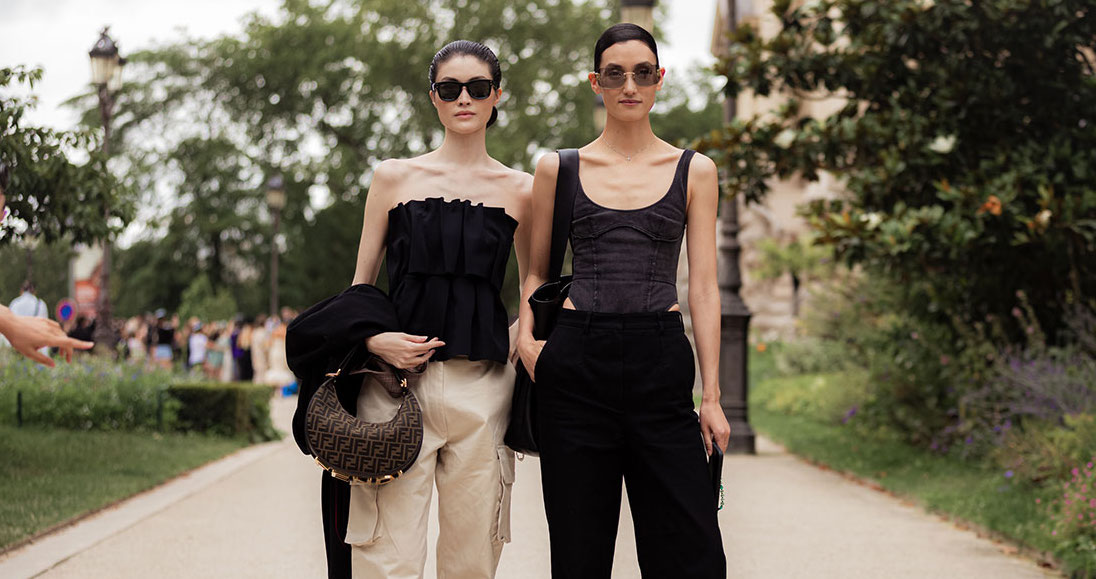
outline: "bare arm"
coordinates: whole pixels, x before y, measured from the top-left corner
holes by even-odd
[[[358,251],[355,271],[352,284],[375,284],[384,255],[388,223],[387,217],[399,182],[399,169],[393,160],[380,163],[375,171],[366,201],[362,231]]]
[[[523,173],[522,175],[519,199],[515,212],[519,224],[515,232],[514,241],[518,266],[519,282],[519,296],[523,291],[528,269],[530,233],[532,228],[531,222],[533,214],[531,205],[532,201],[532,193],[533,177]],[[518,331],[520,324],[520,320],[514,323],[510,329],[510,358],[512,362],[516,362],[518,337]]]
[[[528,303],[529,296],[547,280],[550,255],[556,183],[559,169],[559,155],[549,154],[542,157],[538,162],[532,188],[531,223],[528,257],[528,270],[525,276],[519,307],[518,350],[525,367],[535,380],[534,367],[545,342],[533,339],[533,312]]]
[[[718,178],[715,164],[707,157],[697,154],[690,167],[687,218],[687,245],[689,272],[689,303],[703,389],[700,416],[702,433],[707,451],[711,454],[711,443],[713,438],[725,451],[731,430],[719,403],[720,391],[718,379],[721,312],[717,281],[716,248],[716,221],[718,202]]]

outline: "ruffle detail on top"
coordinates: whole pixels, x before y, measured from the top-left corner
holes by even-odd
[[[502,208],[473,204],[469,201],[431,198],[402,203],[390,210],[387,246],[387,264],[390,294],[404,331],[411,334],[439,338],[447,343],[431,359],[442,360],[464,355],[473,360],[490,359],[505,363],[509,350],[507,323],[508,317],[500,296],[517,224]]]

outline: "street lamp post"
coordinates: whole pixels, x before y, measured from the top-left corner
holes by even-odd
[[[656,0],[621,0],[620,6],[621,22],[633,23],[651,32],[653,26],[653,8]]]
[[[98,88],[99,107],[104,133],[102,152],[105,158],[109,158],[110,152],[111,120],[114,104],[113,94],[121,88],[122,70],[126,61],[121,57],[116,44],[108,34],[109,27],[105,27],[100,33],[100,37],[89,53],[91,62],[92,76],[91,82]],[[100,270],[96,328],[93,339],[107,353],[113,353],[116,337],[113,328],[110,294],[110,277],[112,250],[110,238],[105,238],[102,243],[102,257]],[[104,219],[109,220],[110,212],[109,207],[105,209]]]
[[[748,421],[748,344],[747,339],[751,313],[739,294],[742,284],[740,266],[741,246],[738,239],[739,225],[737,196],[720,200],[719,283],[721,303],[721,339],[719,381],[721,386],[721,405],[730,424],[731,434],[728,452],[739,454],[756,454],[754,432]],[[724,19],[721,28],[727,36],[734,31],[737,23],[736,12],[736,0],[725,0],[721,5],[727,9],[721,12]],[[732,122],[736,114],[735,100],[729,96],[724,103],[724,120],[728,123]]]
[[[271,242],[271,264],[270,268],[271,282],[270,314],[272,318],[277,315],[279,307],[278,298],[278,258],[277,237],[279,232],[281,211],[285,208],[286,196],[283,179],[279,174],[269,178],[266,184],[266,194],[267,202],[272,214],[273,224]]]

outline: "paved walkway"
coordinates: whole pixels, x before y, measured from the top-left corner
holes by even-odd
[[[0,558],[0,577],[11,579],[26,577],[63,578],[314,578],[326,578],[319,520],[318,468],[289,440],[249,448]],[[1004,553],[998,546],[886,495],[803,463],[761,438],[757,457],[728,456],[724,471],[727,502],[720,518],[731,578],[1006,578],[1057,577],[1025,559]],[[538,461],[531,458],[519,463],[512,521],[514,540],[504,551],[498,574],[499,579],[549,579],[547,530],[540,498]],[[639,578],[631,523],[624,508],[613,577],[619,579]],[[287,431],[293,400],[275,400],[275,422]],[[435,577],[433,559],[428,562],[427,577]]]

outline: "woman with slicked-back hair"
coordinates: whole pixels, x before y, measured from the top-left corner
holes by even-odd
[[[344,576],[347,564],[356,579],[422,578],[427,557],[428,518],[435,485],[438,493],[439,537],[436,545],[438,578],[494,578],[503,545],[510,540],[510,493],[514,478],[514,454],[504,443],[515,376],[506,310],[500,296],[511,248],[516,244],[520,277],[525,272],[532,176],[505,166],[488,155],[485,143],[487,129],[497,120],[502,72],[496,54],[480,43],[460,39],[438,50],[429,67],[429,95],[446,134],[440,148],[414,158],[385,160],[376,167],[367,199],[353,283],[348,292],[381,296],[391,306],[398,331],[339,329],[355,324],[342,319],[361,310],[350,307],[331,315],[315,305],[290,327],[290,346],[332,340],[332,334],[349,337],[400,370],[426,366],[413,390],[422,408],[424,437],[420,454],[408,471],[387,484],[345,483],[324,477],[324,522],[328,543],[329,577]],[[389,420],[399,404],[379,384],[368,384],[356,393],[357,418],[372,422]],[[387,297],[372,286],[386,257],[389,286]]]
[[[522,293],[526,299],[546,280],[556,200],[569,204],[573,280],[555,328],[545,342],[533,339],[533,313],[523,298],[518,340],[521,359],[536,382],[543,492],[550,533],[552,576],[558,579],[608,579],[611,574],[623,483],[627,489],[643,578],[725,578],[726,565],[706,456],[715,444],[726,449],[730,428],[719,404],[718,359],[720,308],[716,279],[717,170],[713,161],[691,150],[681,150],[659,139],[652,131],[649,114],[665,76],[652,35],[634,24],[618,24],[606,30],[595,44],[594,69],[588,76],[593,91],[603,97],[608,116],[603,134],[584,147],[544,156],[538,163],[533,189],[533,216],[529,270]],[[684,332],[676,288],[677,260],[685,237],[689,264],[689,300],[703,389],[698,418],[692,395],[695,374],[692,347]]]

